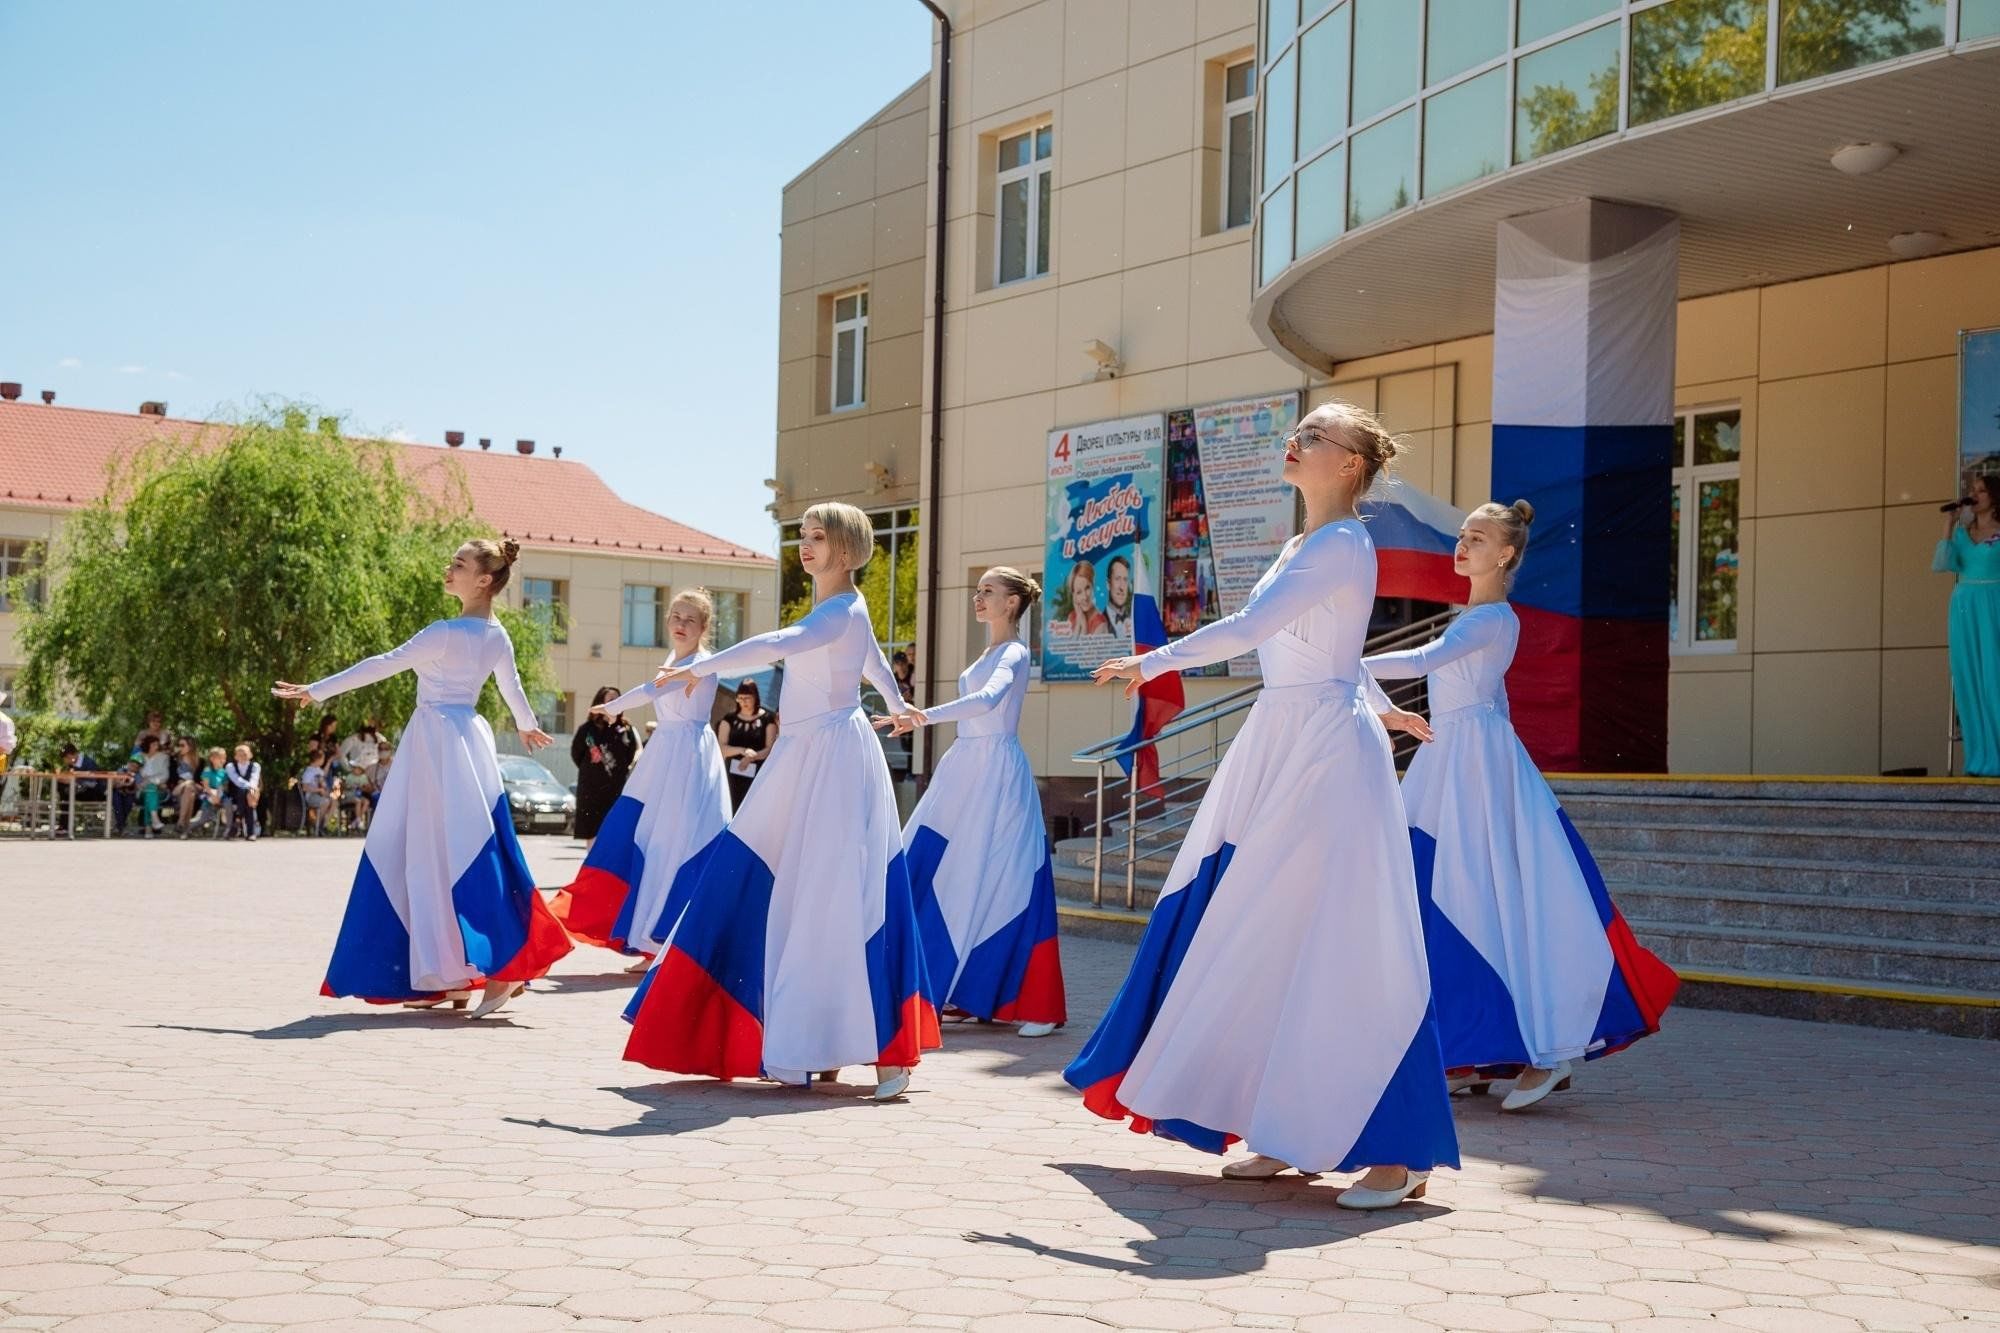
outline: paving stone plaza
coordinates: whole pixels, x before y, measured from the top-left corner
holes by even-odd
[[[1223,1183],[1211,1158],[1090,1118],[1059,1078],[1124,973],[1129,944],[1066,940],[1072,1025],[1049,1040],[1025,1043],[1002,1029],[953,1030],[902,1103],[873,1104],[862,1081],[805,1092],[662,1078],[619,1059],[628,978],[609,954],[582,950],[498,1017],[482,1022],[316,998],[359,842],[268,840],[262,844],[0,843],[0,882],[14,903],[0,1016],[0,1326],[88,1331],[292,1327],[527,1333],[543,1329],[1138,1329],[1787,1331],[2000,1327],[2000,1121],[1993,1046],[1986,1042],[1677,1009],[1661,1035],[1586,1072],[1532,1115],[1501,1117],[1495,1097],[1458,1103],[1464,1171],[1438,1173],[1426,1202],[1378,1215],[1345,1214],[1331,1204],[1338,1182]],[[541,883],[566,883],[581,853],[573,842],[533,839],[529,850]]]

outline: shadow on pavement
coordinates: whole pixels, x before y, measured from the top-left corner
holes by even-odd
[[[755,1081],[726,1082],[691,1078],[634,1087],[603,1087],[599,1091],[612,1092],[645,1109],[636,1121],[604,1127],[571,1124],[543,1118],[502,1117],[508,1123],[591,1137],[628,1138],[667,1136],[715,1128],[735,1120],[808,1113],[854,1102],[872,1102],[873,1084],[864,1082],[815,1084],[810,1089],[774,1086]],[[898,1103],[882,1103],[886,1110]]]
[[[163,1023],[130,1025],[137,1028],[244,1037],[260,1040],[310,1040],[345,1032],[362,1032],[431,1028],[472,1027],[505,1029],[513,1026],[512,1015],[504,1012],[473,1022],[464,1011],[438,1010],[406,1010],[399,1008],[382,1008],[378,1012],[330,1014],[298,1019],[276,1027],[261,1029],[246,1029]]]

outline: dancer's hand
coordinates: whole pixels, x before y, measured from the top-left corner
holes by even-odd
[[[871,719],[872,725],[878,730],[887,730],[892,737],[898,737],[910,732],[919,726],[927,725],[927,718],[921,709],[907,709],[892,715],[874,715]]]
[[[1140,665],[1142,659],[1138,656],[1126,656],[1106,661],[1093,671],[1093,682],[1100,685],[1116,680],[1125,681],[1124,696],[1129,699],[1135,696],[1144,680]]]
[[[657,673],[653,682],[655,686],[665,686],[670,684],[685,683],[685,695],[692,696],[695,692],[699,679],[688,667],[670,667],[663,665]]]
[[[1422,742],[1431,742],[1434,738],[1434,732],[1429,722],[1419,714],[1393,708],[1381,715],[1381,720],[1386,730],[1403,732]]]
[[[600,705],[596,705],[591,707],[588,711],[590,716],[601,717],[608,721],[612,720],[612,716],[607,707]]]
[[[553,737],[539,728],[519,730],[519,736],[524,746],[531,752],[548,746],[553,743]]]
[[[310,692],[310,687],[306,685],[277,681],[271,691],[273,696],[280,699],[300,701],[309,704],[317,702]]]

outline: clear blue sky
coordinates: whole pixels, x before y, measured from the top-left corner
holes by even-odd
[[[928,68],[932,20],[917,0],[594,0],[586,5],[494,0],[257,1],[0,0],[0,127],[8,158],[0,184],[0,378],[57,391],[59,403],[131,411],[144,399],[166,398],[174,415],[203,416],[271,395],[308,399],[368,430],[436,442],[452,427],[505,444],[527,437],[591,464],[626,498],[762,550],[774,547],[764,488],[774,454],[780,187]]]

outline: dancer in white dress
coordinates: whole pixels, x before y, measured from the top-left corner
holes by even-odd
[[[1041,592],[1038,584],[1019,571],[1005,566],[987,570],[973,593],[973,616],[988,628],[989,646],[959,677],[960,697],[931,708],[873,720],[899,736],[919,725],[956,722],[959,731],[904,830],[903,840],[929,974],[948,1008],[981,1020],[1018,1023],[1021,1037],[1045,1037],[1066,1021],[1052,865],[1038,789],[1017,732],[1030,674],[1030,652],[1019,630]]]
[[[639,958],[630,971],[642,971],[663,946],[701,871],[701,854],[729,822],[729,792],[718,740],[710,725],[714,694],[647,682],[591,710],[609,719],[650,702],[658,721],[619,797],[607,814],[575,880],[552,900],[551,910],[575,938]],[[677,594],[668,607],[667,626],[672,652],[664,667],[689,666],[702,660],[713,621],[713,601],[703,589],[690,589]]]
[[[802,516],[799,559],[814,581],[817,605],[802,621],[662,672],[658,683],[711,690],[714,676],[732,676],[783,660],[782,735],[730,825],[711,844],[686,909],[628,1012],[634,1023],[624,1057],[657,1069],[729,1079],[759,1075],[793,1085],[851,1064],[876,1065],[878,1098],[891,1099],[906,1089],[922,1050],[939,1046],[936,999],[927,983],[894,796],[882,746],[859,705],[859,683],[864,677],[893,705],[901,696],[853,578],[875,551],[872,523],[852,505],[819,504]]]
[[[1511,726],[1505,682],[1521,629],[1506,593],[1526,551],[1534,509],[1525,501],[1480,506],[1463,522],[1453,564],[1471,583],[1470,605],[1437,640],[1418,648],[1369,656],[1362,664],[1377,679],[1428,677],[1434,742],[1421,747],[1402,785],[1418,878],[1442,1049],[1455,1086],[1482,1092],[1490,1078],[1518,1076],[1501,1109],[1521,1110],[1568,1086],[1576,1062],[1614,1052],[1656,1029],[1679,981],[1671,969],[1639,945],[1610,899],[1593,859]]]
[[[1067,1076],[1094,1112],[1218,1153],[1240,1138],[1258,1155],[1224,1169],[1238,1179],[1368,1168],[1338,1199],[1344,1207],[1383,1208],[1423,1195],[1431,1168],[1457,1164],[1457,1147],[1433,1015],[1415,881],[1387,732],[1363,692],[1359,659],[1374,603],[1376,558],[1354,504],[1398,447],[1377,420],[1351,405],[1334,402],[1309,413],[1285,442],[1284,476],[1305,498],[1306,531],[1286,546],[1241,610],[1162,649],[1105,663],[1097,679],[1126,681],[1128,696],[1147,678],[1257,651],[1265,685],[1209,786],[1152,913],[1129,977]]]
[[[401,646],[309,685],[277,682],[273,695],[310,705],[411,669],[418,677],[418,698],[372,820],[322,993],[429,1008],[447,1000],[462,1007],[471,985],[483,983],[485,993],[473,1017],[492,1013],[573,947],[536,892],[508,811],[491,729],[476,710],[480,689],[493,676],[528,749],[545,747],[552,739],[539,728],[518,675],[511,639],[492,613],[492,598],[505,587],[519,548],[514,542],[467,541],[453,554],[443,587],[460,601],[464,615],[432,623]]]

